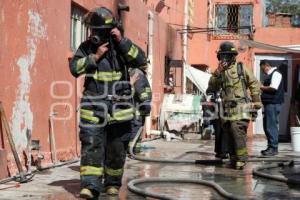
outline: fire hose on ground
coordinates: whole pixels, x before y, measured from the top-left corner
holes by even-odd
[[[270,179],[276,181],[283,182],[287,184],[291,184],[300,185],[300,180],[291,178],[287,178],[282,176],[276,175],[272,175],[267,173],[261,172],[264,170],[276,168],[281,167],[291,167],[295,165],[296,165],[300,164],[295,162],[295,161],[288,161],[290,162],[286,162],[271,164],[264,166],[260,166],[252,170],[254,171],[252,171],[253,175],[254,175],[268,179]]]
[[[145,197],[149,197],[161,199],[166,200],[175,200],[176,198],[169,196],[165,194],[150,192],[136,186],[137,185],[147,183],[183,183],[198,184],[210,187],[220,194],[224,198],[237,200],[256,199],[252,197],[249,198],[236,195],[228,192],[224,190],[221,186],[216,183],[212,181],[201,180],[182,178],[164,178],[154,177],[152,178],[145,178],[135,179],[131,180],[128,184],[128,189],[132,192]],[[143,131],[143,127],[141,127],[138,132],[133,141],[133,145],[129,147],[130,158],[141,161],[150,162],[181,164],[189,164],[214,165],[219,165],[231,162],[227,159],[198,160],[176,160],[157,158],[149,158],[141,156],[135,155],[133,150],[135,146]],[[287,183],[300,184],[300,180],[291,180],[283,177],[277,176],[272,175],[261,172],[261,170],[273,168],[277,167],[290,166],[295,164],[293,160],[286,158],[260,158],[250,157],[246,162],[277,162],[276,164],[272,164],[262,167],[258,167],[253,170],[253,175],[257,176]]]

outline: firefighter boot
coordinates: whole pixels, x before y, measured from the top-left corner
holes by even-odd
[[[231,168],[238,170],[243,170],[246,164],[246,162],[245,161],[235,160],[230,160],[230,164]]]
[[[108,186],[106,191],[107,195],[111,195],[114,196],[118,195],[119,191],[119,188],[115,186]]]
[[[85,188],[81,189],[80,193],[80,197],[84,199],[89,199],[93,200],[94,198],[94,200],[98,199],[99,193],[94,190],[88,189],[89,188]]]
[[[246,161],[247,159],[245,158],[241,160],[242,159],[240,159],[235,155],[230,155],[230,164],[233,169],[241,170],[244,169],[245,164],[246,166]]]
[[[239,170],[243,170],[246,164],[246,162],[244,161],[236,161],[235,163],[235,167],[234,165],[235,169]]]

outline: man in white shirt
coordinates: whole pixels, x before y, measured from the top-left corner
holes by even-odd
[[[266,136],[267,137],[268,145],[267,149],[261,151],[262,155],[269,156],[273,156],[278,154],[278,133],[279,135],[278,122],[279,122],[278,117],[280,113],[281,105],[284,100],[284,90],[283,86],[282,75],[275,66],[273,68],[267,60],[262,60],[260,64],[261,70],[267,75],[261,87],[262,93],[261,98],[264,106],[264,110],[263,125]]]

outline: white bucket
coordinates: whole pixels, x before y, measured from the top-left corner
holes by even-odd
[[[290,128],[291,134],[291,138],[293,151],[298,152],[300,152],[300,127],[292,127]]]

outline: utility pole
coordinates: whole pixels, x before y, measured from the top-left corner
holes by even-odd
[[[152,79],[153,71],[153,44],[154,26],[154,15],[152,11],[149,11],[148,14],[148,59],[149,61],[147,69],[147,77],[151,88],[154,88],[152,87],[153,83]],[[150,112],[150,116],[146,117],[145,124],[146,134],[147,136],[150,135],[151,125],[151,114]]]
[[[185,31],[183,35],[183,42],[182,46],[183,50],[183,66],[182,75],[183,79],[182,84],[182,91],[185,95],[186,91],[186,81],[187,83],[186,77],[187,59],[187,54],[188,38],[187,31]],[[184,29],[187,30],[188,26],[189,16],[188,14],[189,0],[185,0],[184,13]]]

